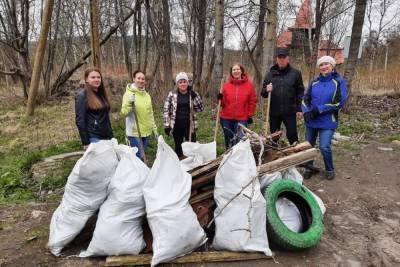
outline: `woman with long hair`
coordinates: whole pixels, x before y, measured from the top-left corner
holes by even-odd
[[[240,135],[238,132],[238,125],[239,123],[245,126],[254,122],[252,118],[255,114],[257,98],[253,83],[249,79],[242,65],[238,63],[234,63],[230,69],[229,80],[223,86],[222,90],[218,95],[218,100],[221,100],[221,104],[220,123],[223,129],[225,144],[227,149],[236,144],[239,140]]]
[[[144,151],[147,147],[149,138],[152,133],[157,137],[157,127],[155,123],[153,112],[151,96],[149,94],[145,89],[146,79],[144,72],[137,70],[133,73],[134,82],[127,85],[122,101],[121,114],[126,117],[126,135],[130,146],[138,148],[137,156],[144,161]],[[138,122],[135,121],[137,117]],[[140,144],[142,143],[143,147]]]
[[[79,91],[75,99],[75,107],[76,123],[84,149],[86,149],[89,144],[97,142],[101,140],[110,140],[113,136],[109,115],[110,107],[111,107],[109,95],[105,87],[104,87],[102,75],[100,70],[96,68],[87,68],[84,73],[84,79],[85,85],[83,89]]]

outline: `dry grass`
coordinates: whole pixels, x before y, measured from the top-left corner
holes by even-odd
[[[354,93],[358,95],[376,96],[391,95],[400,95],[400,67],[394,67],[386,71],[382,70],[376,70],[372,72],[367,71],[362,69],[358,71],[356,75],[353,83],[354,87]]]

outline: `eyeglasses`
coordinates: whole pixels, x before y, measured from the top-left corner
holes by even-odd
[[[321,62],[323,63],[319,64],[319,68],[320,67],[327,65],[330,65],[330,63],[326,62]]]
[[[279,55],[276,57],[283,59],[287,57],[287,55]]]

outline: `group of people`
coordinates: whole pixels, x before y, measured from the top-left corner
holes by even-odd
[[[310,81],[306,91],[304,87],[301,72],[290,65],[289,49],[278,48],[275,54],[276,64],[270,68],[265,77],[261,91],[261,96],[265,98],[270,97],[270,114],[269,121],[271,133],[279,131],[283,122],[286,129],[286,135],[290,144],[298,143],[297,121],[301,119],[305,120],[305,139],[314,146],[319,136],[319,146],[325,165],[325,179],[333,179],[335,175],[332,156],[331,143],[334,133],[338,126],[338,113],[347,100],[347,92],[345,80],[335,71],[336,63],[331,56],[324,56],[318,59],[317,64],[320,73],[314,80]],[[218,94],[217,98],[221,105],[220,121],[223,131],[226,149],[236,144],[242,137],[238,128],[239,124],[246,126],[252,123],[256,111],[257,97],[256,91],[245,70],[241,64],[236,63],[231,66],[228,81],[224,83]],[[111,104],[109,96],[104,86],[100,70],[95,68],[88,68],[84,74],[85,88],[77,93],[75,106],[76,112],[76,123],[84,147],[103,139],[111,139],[113,135],[109,115]],[[165,134],[173,137],[175,144],[175,151],[179,158],[183,158],[182,145],[183,141],[196,142],[196,132],[198,128],[198,120],[196,114],[204,109],[200,94],[189,85],[189,77],[185,72],[181,72],[176,75],[175,86],[168,94],[164,102],[163,121]],[[121,113],[126,119],[126,134],[128,145],[138,147],[137,156],[143,160],[145,151],[151,135],[158,136],[157,128],[154,118],[151,98],[145,87],[146,77],[143,71],[138,70],[133,73],[133,84],[128,84],[122,99]],[[314,162],[307,162],[304,178],[308,179],[315,171]]]

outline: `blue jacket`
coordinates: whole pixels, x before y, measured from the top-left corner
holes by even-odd
[[[336,129],[338,126],[338,116],[339,110],[343,107],[347,100],[348,96],[347,88],[345,80],[334,70],[330,75],[326,76],[321,75],[311,82],[304,96],[302,103],[302,111],[305,113],[313,111],[317,114],[314,119],[312,119],[305,123],[306,127],[320,129]]]

